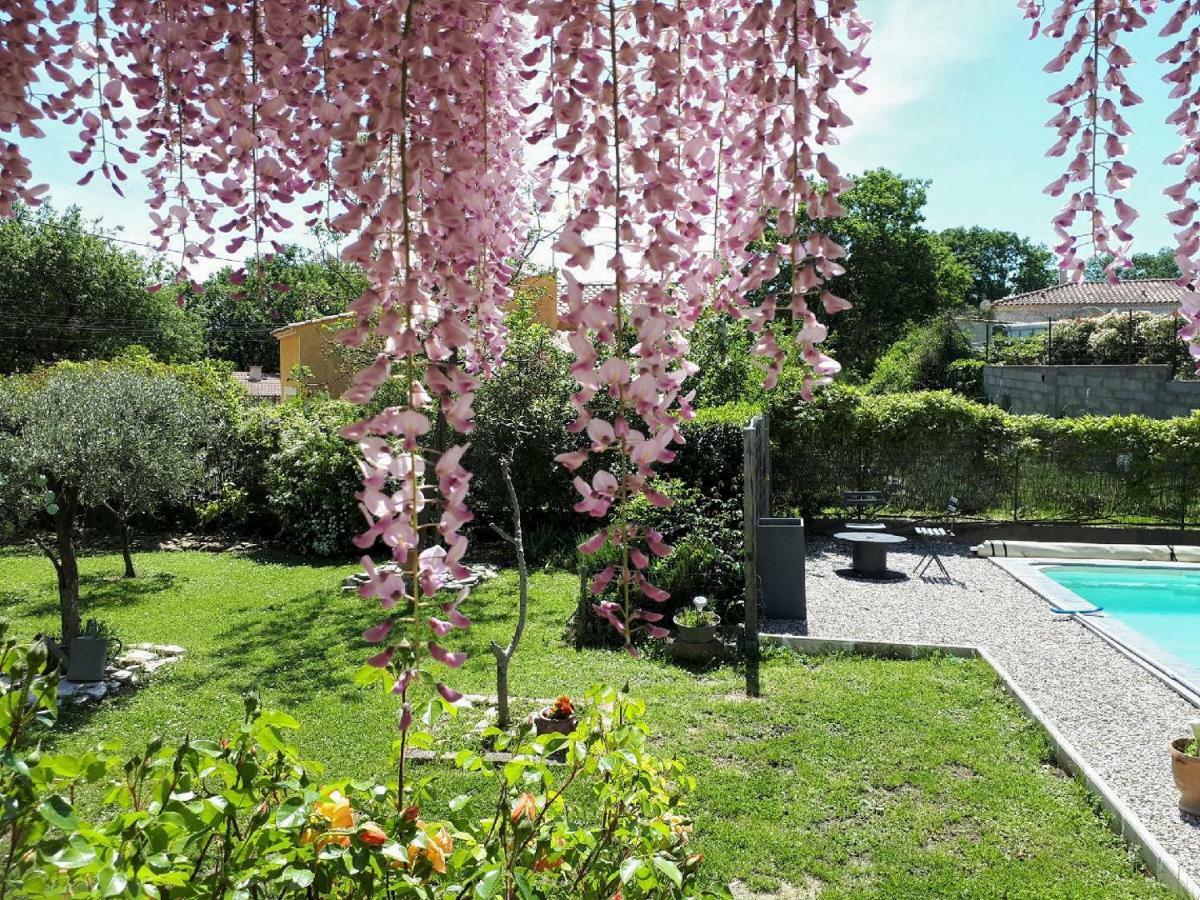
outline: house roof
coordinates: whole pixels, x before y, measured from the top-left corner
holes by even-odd
[[[264,374],[257,380],[252,380],[249,372],[236,371],[231,374],[242,386],[246,388],[251,397],[269,397],[278,398],[282,396],[281,376]]]
[[[353,318],[353,313],[345,312],[287,324],[271,332],[272,336],[279,338],[301,328],[319,324],[331,324],[343,320]]]
[[[1180,305],[1183,295],[1188,290],[1172,279],[1132,279],[1114,285],[1106,282],[1091,282],[1062,284],[1036,291],[1019,294],[996,301],[992,309],[1058,307],[1096,307],[1104,310],[1152,306],[1175,307]]]

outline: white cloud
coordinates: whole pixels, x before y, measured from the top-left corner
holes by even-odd
[[[845,134],[842,158],[849,163],[868,151],[868,145],[885,136],[891,141],[904,139],[905,132],[918,125],[916,106],[955,74],[955,70],[990,54],[1000,32],[1020,15],[1012,0],[866,0],[860,5],[864,15],[874,20],[874,32],[866,52],[873,62],[862,80],[869,90],[864,94],[845,98],[843,106],[855,123]]]

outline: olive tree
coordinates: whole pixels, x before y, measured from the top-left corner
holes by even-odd
[[[112,511],[121,529],[127,577],[134,573],[127,535],[130,516],[151,512],[157,505],[183,499],[203,479],[205,438],[209,417],[193,393],[174,378],[102,365],[66,365],[7,380],[0,392],[0,496],[4,502],[5,530],[12,534],[28,532],[51,561],[57,574],[63,644],[68,647],[80,628],[77,537],[83,511],[105,507]]]

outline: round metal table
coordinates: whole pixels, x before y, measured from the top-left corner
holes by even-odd
[[[887,555],[888,549],[907,542],[902,536],[870,531],[848,531],[835,534],[834,538],[852,544],[852,571],[856,574],[871,577],[886,576],[890,574],[887,565]]]

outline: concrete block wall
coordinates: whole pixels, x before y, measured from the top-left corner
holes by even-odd
[[[1139,414],[1153,418],[1187,416],[1200,407],[1200,382],[1172,381],[1171,366],[1162,365],[1098,366],[984,366],[983,387],[989,400],[1016,414],[1042,414],[1058,417],[1092,414],[1097,415]]]

